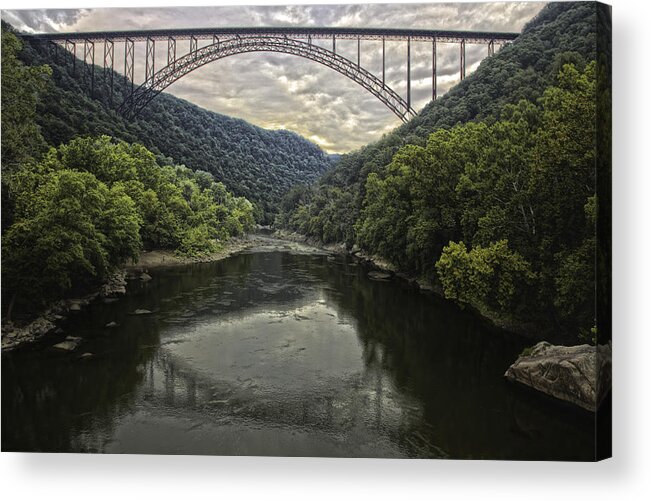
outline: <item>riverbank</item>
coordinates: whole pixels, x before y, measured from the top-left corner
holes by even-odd
[[[506,379],[562,401],[570,403],[590,412],[596,412],[606,393],[610,390],[611,372],[611,345],[598,346],[576,345],[576,341],[561,333],[555,333],[541,330],[539,326],[505,319],[487,310],[480,305],[459,305],[481,320],[488,326],[512,333],[536,344],[533,350],[537,356],[541,348],[549,349],[550,354],[547,358],[534,356],[523,354],[507,369],[505,375]],[[393,277],[406,281],[415,288],[444,297],[443,291],[422,278],[414,277],[400,271],[396,266],[379,257],[366,254],[359,248],[348,249],[344,244],[334,244],[326,245],[300,234],[278,230],[273,234],[281,239],[294,241],[326,250],[351,256],[380,271],[370,271],[368,274],[371,279],[387,280]],[[575,359],[568,358],[567,353],[578,353]],[[554,356],[558,352],[562,356]]]
[[[81,297],[64,299],[51,303],[45,310],[26,324],[2,323],[2,352],[42,343],[51,338],[55,342],[65,334],[60,326],[68,317],[92,302],[98,300],[113,300],[126,292],[127,280],[148,280],[150,271],[162,268],[218,261],[257,246],[268,246],[270,239],[279,242],[294,243],[335,254],[352,256],[370,267],[389,274],[384,279],[395,277],[424,292],[443,296],[442,291],[429,282],[419,277],[411,276],[401,271],[391,263],[377,256],[368,255],[359,248],[348,249],[344,243],[326,244],[299,234],[277,229],[271,237],[254,234],[232,239],[224,244],[221,249],[213,253],[196,256],[183,256],[169,250],[155,250],[143,252],[137,262],[127,264],[96,289]],[[472,311],[491,326],[511,332],[535,342],[545,340],[555,342],[564,341],[559,337],[544,335],[533,325],[509,322],[490,314],[476,305],[463,306]]]
[[[143,252],[137,262],[126,264],[95,289],[79,297],[67,298],[52,302],[32,319],[24,323],[3,322],[1,332],[1,348],[3,352],[39,345],[50,341],[54,343],[63,339],[66,335],[61,326],[66,319],[91,303],[98,300],[113,301],[126,293],[127,280],[147,280],[149,270],[160,268],[221,260],[259,244],[262,242],[255,234],[239,238],[234,238],[225,243],[219,251],[199,256],[181,256],[170,250],[155,250]]]
[[[524,347],[517,337],[490,330],[467,311],[408,286],[354,259],[309,246],[262,236],[256,245],[219,262],[150,269],[151,281],[131,280],[125,296],[112,303],[97,301],[62,325],[68,340],[45,342],[40,349],[3,353],[5,402],[12,410],[4,446],[8,450],[54,450],[72,452],[222,454],[300,454],[429,457],[485,457],[490,454],[520,454],[526,436],[535,457],[575,458],[576,450],[589,455],[595,420],[502,383],[502,373]],[[431,408],[455,409],[461,412],[428,413]],[[434,380],[444,391],[431,391]],[[560,449],[550,449],[550,436]],[[48,416],[43,421],[25,416]],[[514,407],[519,421],[513,426]]]
[[[218,261],[229,257],[237,253],[252,247],[260,243],[259,238],[255,235],[247,235],[249,236],[238,238],[234,238],[224,244],[222,248],[215,252],[196,256],[186,256],[180,255],[170,250],[154,250],[142,252],[137,262],[125,265],[124,269],[131,273],[140,271],[143,272],[152,269]]]
[[[310,238],[298,233],[281,230],[276,230],[273,235],[279,239],[292,241],[316,247],[329,252],[348,255],[358,259],[379,270],[389,273],[401,280],[405,281],[410,285],[423,291],[435,294],[440,297],[444,297],[442,289],[438,286],[422,277],[417,277],[404,272],[392,263],[378,256],[368,254],[355,246],[349,250],[344,243],[324,244],[316,239]],[[470,304],[460,306],[471,311],[492,327],[507,331],[530,340],[534,343],[545,340],[555,343],[564,343],[573,341],[561,333],[544,332],[534,323],[518,322],[504,318],[486,310],[482,305]]]
[[[126,293],[127,279],[127,270],[117,270],[103,283],[99,285],[97,289],[79,297],[61,299],[51,303],[31,320],[23,323],[3,322],[2,327],[1,348],[3,352],[38,344],[47,339],[59,340],[64,333],[60,325],[72,314],[80,311],[92,302],[100,299],[110,301]]]

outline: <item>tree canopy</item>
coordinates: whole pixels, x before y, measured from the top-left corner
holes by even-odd
[[[184,165],[193,170],[201,170],[209,173],[235,195],[247,197],[255,206],[259,223],[272,223],[280,201],[289,188],[298,184],[313,182],[331,166],[331,160],[319,147],[300,136],[287,130],[268,130],[257,127],[243,120],[214,113],[166,93],[162,93],[148,105],[136,119],[128,121],[115,111],[116,105],[122,102],[127,91],[122,74],[114,73],[113,103],[107,90],[98,90],[91,96],[89,87],[79,75],[72,75],[72,66],[61,59],[53,58],[47,47],[25,41],[24,50],[13,52],[17,62],[26,71],[34,73],[48,65],[52,75],[41,91],[42,96],[36,103],[35,123],[40,129],[47,144],[56,147],[77,137],[107,135],[132,143],[140,143],[157,156],[161,163]],[[94,67],[96,82],[103,82],[102,68]],[[3,22],[3,32],[9,33],[8,28]],[[84,63],[77,60],[77,69]],[[21,96],[21,103],[30,103]]]
[[[549,4],[524,30],[521,37],[481,64],[478,70],[443,97],[425,107],[418,117],[373,144],[345,157],[316,184],[292,191],[283,201],[277,224],[327,242],[340,241],[388,260],[401,269],[434,282],[447,297],[476,306],[489,316],[512,322],[536,323],[543,330],[563,331],[588,338],[595,321],[595,225],[599,204],[595,174],[597,121],[596,7],[592,4]]]
[[[245,198],[233,196],[222,184],[205,175],[181,166],[162,166],[157,163],[155,156],[141,145],[116,141],[107,136],[78,138],[57,148],[51,148],[39,162],[25,164],[2,177],[13,202],[13,221],[4,233],[2,241],[3,294],[17,295],[35,304],[83,289],[93,283],[99,283],[119,266],[138,257],[143,248],[171,249],[187,255],[195,255],[214,251],[227,239],[251,230],[254,226],[253,205]]]

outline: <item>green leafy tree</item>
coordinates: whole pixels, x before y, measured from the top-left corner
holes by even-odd
[[[10,227],[2,241],[3,275],[3,286],[21,299],[44,300],[60,296],[102,279],[116,266],[128,259],[137,259],[140,250],[139,219],[134,204],[120,187],[110,189],[91,174],[67,170],[47,172],[39,178],[35,191],[25,190],[18,194],[20,211],[16,213],[17,221]]]
[[[588,235],[579,246],[557,254],[557,272],[555,278],[555,289],[554,304],[562,320],[579,331],[581,336],[588,338],[595,319],[595,279],[596,233]],[[584,208],[589,226],[595,228],[597,213],[597,198],[594,196],[589,199]]]
[[[179,250],[182,253],[189,256],[196,256],[207,253],[214,252],[217,248],[217,244],[211,237],[211,230],[206,224],[199,224],[201,225],[190,227],[185,231],[180,243]]]
[[[372,173],[367,177],[366,188],[366,202],[355,228],[360,245],[396,263],[401,263],[404,259],[407,242],[407,230],[405,223],[411,211],[411,205],[409,197],[409,187],[406,181],[406,175],[394,175],[382,180],[377,173]],[[409,167],[396,163],[393,167],[394,172],[399,170],[406,171]]]
[[[12,32],[2,28],[2,95],[1,99],[2,133],[1,145],[2,155],[2,171],[14,168],[20,163],[30,159],[37,159],[46,150],[46,145],[36,120],[36,110],[38,97],[45,89],[51,70],[48,66],[26,66],[17,58],[22,48],[22,43]]]
[[[444,249],[436,265],[445,296],[465,303],[482,305],[500,313],[510,315],[527,306],[527,289],[535,277],[530,265],[522,256],[508,248],[507,240],[501,240],[487,247],[477,246],[469,250],[463,242],[451,242]]]

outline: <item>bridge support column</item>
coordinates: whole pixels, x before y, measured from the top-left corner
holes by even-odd
[[[58,63],[58,45],[56,42],[50,41],[48,45],[48,47],[50,50],[50,56],[54,61]]]
[[[145,82],[153,81],[153,77],[155,72],[155,40],[149,37],[147,38],[146,53],[145,78]]]
[[[197,51],[198,47],[198,40],[195,36],[191,36],[190,39],[190,53],[195,52]]]
[[[385,60],[385,39],[383,36],[382,41],[382,82],[384,88],[386,85],[386,81]]]
[[[488,44],[488,55],[489,57],[493,55],[494,55],[495,49],[494,45],[494,40],[491,40]]]
[[[336,54],[336,39],[335,35],[333,35],[332,40],[332,52]]]
[[[212,42],[213,40],[213,45],[217,45],[218,49],[219,48],[220,40],[216,35],[213,35]]]
[[[84,42],[84,80],[90,80],[91,96],[93,95],[94,91],[94,52],[94,42],[87,39]]]
[[[124,66],[125,86],[128,91],[128,96],[125,96],[125,100],[129,98],[133,93],[134,89],[134,42],[131,38],[126,38],[125,41]]]
[[[66,40],[66,50],[70,53],[72,62],[73,74],[74,77],[76,74],[76,43],[70,40]]]
[[[466,76],[466,68],[465,39],[463,39],[460,43],[460,80],[464,80]]]
[[[172,37],[168,37],[168,44],[167,61],[167,65],[169,66],[171,65],[173,69],[175,67],[174,66],[176,58],[176,39]]]
[[[359,36],[357,39],[357,66],[360,67],[361,53],[361,40]]]
[[[409,37],[407,40],[407,108],[411,110],[411,63],[410,59],[411,47],[411,40]]]
[[[105,88],[108,84],[110,94],[109,99],[112,106],[113,101],[114,65],[114,42],[105,38],[104,43],[103,75],[103,83]]]
[[[435,37],[432,41],[432,100],[437,100],[437,42]]]

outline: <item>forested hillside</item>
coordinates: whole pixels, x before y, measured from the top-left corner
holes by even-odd
[[[594,6],[588,2],[574,3],[550,3],[525,27],[521,36],[494,56],[485,60],[475,72],[436,101],[429,104],[412,120],[396,129],[379,141],[342,157],[334,169],[330,170],[319,182],[310,205],[314,219],[310,234],[326,242],[343,241],[352,245],[355,239],[353,225],[359,214],[364,194],[364,185],[368,174],[389,164],[394,153],[405,144],[425,145],[429,135],[436,129],[474,120],[483,120],[489,123],[497,120],[504,104],[517,104],[522,98],[533,102],[541,96],[545,88],[552,84],[564,63],[575,63],[582,65],[594,59],[596,54],[596,23]],[[286,211],[292,200],[299,202],[305,195],[299,196],[295,190],[284,203]],[[339,219],[339,215],[345,217],[334,225],[330,224],[330,219]],[[286,225],[287,219],[281,216],[278,223]],[[337,213],[337,217],[332,218],[328,215]]]
[[[597,200],[595,170],[596,105],[606,113],[610,96],[602,91],[603,104],[597,104],[597,81],[609,72],[607,53],[596,65],[598,10],[594,3],[550,3],[526,26],[520,38],[481,64],[477,71],[442,98],[429,104],[417,117],[377,142],[345,157],[313,187],[293,189],[284,200],[277,224],[326,242],[343,242],[384,258],[404,270],[436,283],[448,298],[474,305],[504,325],[533,324],[544,330],[563,331],[585,339],[594,337],[595,221],[601,202],[609,206],[609,200]],[[601,126],[602,138],[609,135]]]
[[[64,65],[61,53],[58,62],[48,49],[27,43],[19,55],[20,60],[28,66],[48,65],[52,70],[52,75],[42,93],[42,98],[38,103],[36,120],[48,145],[57,146],[79,136],[92,135],[107,135],[130,142],[139,142],[167,163],[182,164],[195,171],[202,170],[210,173],[236,195],[245,197],[255,203],[257,219],[261,222],[271,222],[279,201],[292,185],[314,182],[332,164],[327,155],[317,146],[298,135],[285,130],[269,131],[252,125],[242,120],[214,113],[166,93],[159,96],[133,121],[126,121],[109,106],[108,94],[97,91],[92,98],[80,75],[84,64],[77,59],[77,77],[73,79],[71,64]],[[124,78],[116,73],[114,102],[121,103],[124,86]],[[96,82],[101,82],[103,76],[99,66],[96,70]]]
[[[231,238],[254,229],[253,205],[245,198],[234,196],[208,173],[192,171],[186,167],[161,162],[141,144],[124,142],[108,136],[78,137],[56,147],[49,147],[38,124],[39,109],[46,108],[52,70],[48,65],[28,66],[19,61],[21,42],[14,34],[2,29],[2,281],[3,311],[9,319],[15,307],[27,316],[38,311],[49,301],[85,291],[101,283],[128,260],[136,260],[143,249],[169,249],[188,256],[213,252]]]

